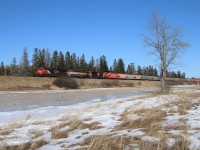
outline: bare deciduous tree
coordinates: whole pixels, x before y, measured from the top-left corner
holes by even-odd
[[[179,55],[183,53],[185,48],[189,46],[187,42],[183,41],[183,30],[179,27],[172,27],[174,26],[168,24],[166,21],[165,17],[159,18],[157,14],[155,13],[154,12],[153,17],[151,23],[150,22],[149,34],[143,36],[144,43],[145,43],[147,47],[151,48],[150,50],[150,54],[156,56],[160,62],[161,68],[161,91],[165,93],[166,87],[165,82],[166,78],[166,74],[167,70],[170,65],[175,65],[175,61],[178,57]]]

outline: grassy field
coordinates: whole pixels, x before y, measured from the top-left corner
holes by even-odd
[[[52,84],[53,82],[56,78],[42,77],[18,77],[7,76],[3,77],[0,77],[0,89],[1,91],[12,90],[43,90],[60,89]],[[154,87],[159,86],[159,81],[151,81],[127,80],[121,80],[95,79],[75,79],[75,80],[78,84],[80,89],[91,88],[95,88],[114,87]]]

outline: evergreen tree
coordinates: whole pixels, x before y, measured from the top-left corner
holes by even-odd
[[[141,75],[143,75],[147,76],[148,74],[148,67],[143,67],[141,71]]]
[[[59,67],[57,68],[61,69],[65,68],[65,62],[63,53],[60,51],[59,56]]]
[[[134,63],[132,63],[128,65],[127,70],[127,74],[131,74],[131,75],[135,74],[135,68]]]
[[[112,67],[112,71],[115,73],[119,72],[118,71],[118,63],[116,59],[114,59]]]
[[[177,78],[181,78],[181,72],[179,71],[177,71]]]
[[[3,61],[1,62],[0,71],[0,76],[4,76],[5,72],[5,69]]]
[[[100,72],[105,72],[109,71],[108,68],[106,57],[104,55],[100,57]]]
[[[28,76],[32,73],[30,73],[30,69],[28,55],[27,48],[24,48],[22,57],[20,65],[20,75],[27,76]]]
[[[158,76],[158,72],[157,69],[154,69],[154,73],[153,76]]]
[[[8,76],[11,75],[10,72],[10,67],[8,66],[5,67],[4,76]]]
[[[70,65],[71,63],[70,69],[75,70],[77,70],[78,67],[77,64],[76,54],[74,52],[71,56],[71,61]]]
[[[50,68],[51,60],[51,58],[50,53],[48,49],[46,49],[45,52],[45,67]]]
[[[50,67],[56,69],[58,69],[59,65],[59,59],[58,52],[56,51],[54,51],[52,56],[51,63]]]
[[[17,76],[17,73],[18,71],[16,58],[14,57],[10,65],[10,75],[15,76]]]
[[[85,59],[85,55],[83,54],[80,58],[80,69],[83,70],[87,70],[87,63]]]
[[[71,52],[67,51],[65,57],[65,62],[66,68],[67,70],[71,69],[71,58],[70,53]]]
[[[78,70],[82,69],[80,67],[80,59],[78,55],[76,62],[76,69]]]
[[[142,70],[140,65],[138,65],[137,69],[137,73],[138,75],[142,75]]]
[[[32,57],[32,64],[33,70],[35,70],[39,68],[40,67],[39,64],[39,53],[38,48],[35,48],[34,51],[34,53]]]
[[[39,67],[46,67],[45,64],[45,49],[41,50],[39,50],[39,62],[38,63]]]
[[[185,73],[184,71],[181,76],[181,78],[185,79],[186,78]]]
[[[98,57],[95,62],[95,71],[99,72],[100,71],[100,67],[99,60]]]
[[[121,57],[118,61],[118,68],[117,66],[118,70],[118,73],[125,73],[125,69],[124,62],[122,58]]]
[[[92,56],[90,61],[89,62],[89,66],[88,64],[89,70],[94,71],[95,71],[95,61],[93,56]]]

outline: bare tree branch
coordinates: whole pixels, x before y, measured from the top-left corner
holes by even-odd
[[[161,90],[163,91],[165,88],[165,81],[167,69],[168,69],[170,65],[174,65],[175,64],[175,60],[179,57],[180,54],[184,53],[184,49],[188,47],[189,45],[187,42],[183,41],[183,30],[179,27],[173,27],[172,25],[168,24],[164,16],[160,19],[156,13],[154,13],[153,16],[151,23],[149,24],[150,28],[149,27],[150,34],[146,35],[143,35],[143,40],[147,47],[151,48],[150,54],[155,56],[159,59],[161,63],[162,73],[162,83]]]

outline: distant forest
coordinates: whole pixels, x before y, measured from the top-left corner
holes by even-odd
[[[157,69],[150,65],[148,66],[143,66],[143,67],[139,65],[136,67],[134,63],[129,63],[126,69],[125,66],[123,58],[115,59],[113,60],[113,64],[109,68],[105,55],[100,56],[100,58],[96,58],[96,59],[92,56],[88,63],[87,60],[86,62],[85,55],[83,53],[82,56],[78,56],[74,53],[71,54],[68,50],[65,54],[61,51],[55,51],[51,55],[48,49],[42,49],[35,48],[33,53],[32,60],[28,60],[28,53],[27,48],[24,48],[23,51],[21,59],[18,63],[15,57],[13,59],[10,65],[5,66],[3,61],[1,62],[0,67],[0,75],[3,76],[36,76],[35,72],[36,72],[37,69],[41,67],[59,69],[73,70],[82,71],[87,71],[89,70],[101,72],[109,72],[107,71],[118,73],[122,73],[133,74],[151,76],[159,76],[158,71]],[[180,78],[185,78],[185,74],[184,72],[176,71],[178,72],[170,71],[167,72],[167,77]]]

